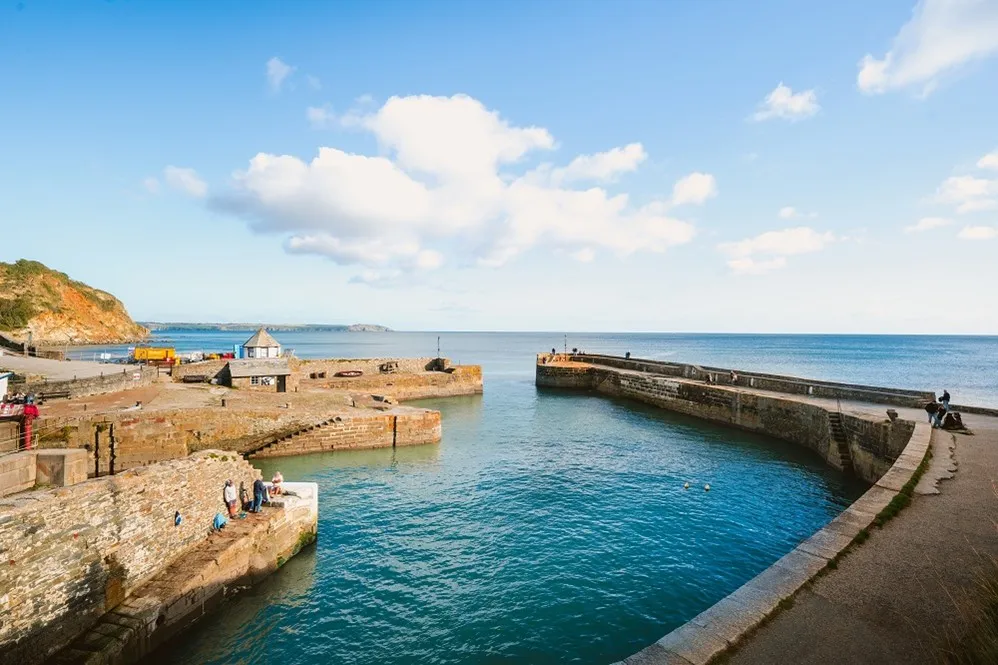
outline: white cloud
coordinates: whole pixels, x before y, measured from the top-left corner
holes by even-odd
[[[780,269],[786,266],[786,259],[783,257],[778,257],[771,259],[758,261],[748,257],[730,259],[727,264],[734,274],[749,274],[756,275],[765,273]]]
[[[306,76],[306,80],[309,87],[313,90],[317,91],[322,89],[322,84],[320,79],[314,75],[308,74]]]
[[[310,107],[306,108],[306,116],[312,129],[325,129],[331,127],[335,123],[336,115],[327,107]]]
[[[998,170],[998,148],[996,150],[980,158],[976,164],[977,167],[983,169],[991,169]]]
[[[735,242],[722,243],[717,247],[721,252],[731,257],[727,264],[734,272],[745,274],[758,274],[785,267],[785,257],[820,251],[837,239],[831,232],[821,233],[809,227],[796,227],[777,231],[766,232],[754,237]],[[751,257],[758,255],[770,257],[766,260],[756,260]]]
[[[950,73],[968,63],[988,57],[998,52],[998,3],[993,0],[921,0],[914,8],[912,17],[895,36],[889,51],[880,60],[868,54],[859,63],[858,86],[864,93],[875,94],[919,85],[923,95],[931,92],[941,75]]]
[[[266,64],[266,75],[269,87],[272,93],[276,93],[280,91],[284,82],[296,69],[296,68],[285,63],[279,58],[275,56],[268,60]]]
[[[740,241],[721,244],[721,250],[735,257],[745,257],[757,254],[766,254],[787,256],[813,252],[821,250],[828,244],[834,241],[834,236],[831,232],[820,233],[809,227],[796,227],[777,231],[766,232],[757,236]]]
[[[799,120],[815,115],[821,108],[817,101],[817,95],[814,89],[807,90],[794,94],[792,89],[781,82],[773,91],[768,94],[757,110],[750,119],[756,121],[762,121],[777,118],[792,120]]]
[[[998,200],[985,198],[973,199],[960,204],[956,209],[958,213],[963,214],[976,212],[987,211],[998,209]]]
[[[713,175],[699,172],[694,172],[682,178],[673,186],[672,205],[694,204],[699,205],[716,196],[718,192],[716,181]]]
[[[998,227],[994,226],[965,226],[958,234],[958,238],[966,240],[988,240],[998,237]]]
[[[965,175],[946,178],[937,189],[935,200],[939,203],[956,205],[957,213],[967,213],[998,208],[998,200],[991,197],[998,194],[998,181]]]
[[[954,224],[952,219],[939,217],[926,217],[919,220],[916,224],[905,227],[905,233],[919,233]]]
[[[813,212],[808,213],[804,213],[791,206],[785,206],[779,210],[777,214],[779,218],[788,220],[792,219],[809,218],[813,218],[817,217],[817,214]]]
[[[355,281],[384,284],[402,274],[433,269],[446,262],[498,266],[537,246],[563,251],[581,261],[590,260],[601,248],[622,255],[640,251],[659,252],[691,240],[696,233],[691,223],[669,216],[669,203],[657,201],[636,207],[625,192],[612,195],[599,186],[573,187],[567,184],[578,179],[605,180],[634,169],[647,157],[638,143],[570,160],[567,166],[527,169],[520,163],[531,154],[542,154],[556,146],[552,136],[545,128],[514,125],[470,96],[458,95],[451,97],[394,97],[370,112],[354,111],[352,123],[358,130],[371,132],[382,148],[379,157],[351,153],[323,146],[309,163],[291,155],[257,154],[245,169],[233,173],[230,192],[211,198],[211,206],[244,217],[255,231],[288,234],[288,252],[321,254],[342,265],[359,265],[369,270]],[[694,173],[675,183],[673,203],[702,203],[718,192],[713,176],[705,173]]]
[[[146,190],[150,193],[155,194],[159,193],[160,189],[160,184],[157,178],[153,177],[148,177],[143,180],[143,185]]]
[[[581,155],[572,160],[567,167],[553,170],[552,177],[558,182],[588,181],[607,182],[612,181],[621,174],[635,171],[644,160],[648,157],[641,143],[632,143],[626,146],[615,148],[609,151],[588,155]]]
[[[194,169],[171,166],[164,167],[163,175],[165,182],[172,188],[183,192],[195,198],[202,198],[206,196],[207,192],[207,185],[198,175]]]

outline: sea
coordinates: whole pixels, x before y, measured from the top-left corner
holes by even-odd
[[[998,407],[998,337],[563,333],[275,332],[275,337],[300,357],[437,356],[484,367],[484,395],[415,402],[442,411],[444,434],[439,445],[329,453],[256,462],[267,476],[280,469],[286,479],[319,483],[319,540],[261,583],[243,591],[155,654],[161,663],[399,664],[605,664],[620,660],[650,644],[740,586],[837,515],[866,489],[866,485],[825,465],[816,455],[793,445],[628,402],[587,394],[536,388],[533,379],[535,353],[566,348],[852,382],[952,393],[953,402]],[[163,330],[150,342],[174,345],[181,352],[230,350],[253,332]],[[124,347],[73,349],[75,357],[124,353]]]

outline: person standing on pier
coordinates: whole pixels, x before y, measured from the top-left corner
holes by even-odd
[[[254,498],[250,513],[251,512],[257,513],[261,511],[262,505],[266,492],[266,488],[264,483],[261,478],[257,478],[253,484],[253,490]]]
[[[950,409],[950,404],[951,396],[945,388],[943,393],[939,400],[947,413]]]
[[[236,515],[238,506],[236,489],[231,479],[226,481],[223,491],[223,498],[228,510],[229,516],[230,518]]]

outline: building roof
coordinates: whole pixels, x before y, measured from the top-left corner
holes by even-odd
[[[277,358],[270,359],[246,359],[230,360],[228,365],[231,378],[238,378],[272,376],[286,376],[291,374],[287,359]]]
[[[243,344],[243,348],[260,347],[268,348],[280,346],[279,342],[268,333],[264,328],[260,328],[252,337]]]

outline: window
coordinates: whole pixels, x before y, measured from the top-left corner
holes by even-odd
[[[260,383],[260,377],[254,376],[250,379],[251,386],[252,385],[259,385]]]

